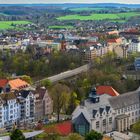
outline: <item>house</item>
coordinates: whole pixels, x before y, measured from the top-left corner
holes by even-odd
[[[18,78],[16,79],[9,80],[7,79],[0,79],[0,92],[1,90],[0,94],[1,92],[5,92],[7,86],[9,86],[11,91],[20,90],[24,89],[25,88],[29,87],[29,84],[23,80],[22,80]]]
[[[119,59],[120,58],[127,58],[128,54],[128,45],[124,46],[126,45],[121,45],[119,46],[115,46],[113,49],[113,50]]]
[[[8,83],[10,86],[11,90],[20,90],[28,87],[30,85],[28,83],[22,80],[17,78],[18,79],[9,80]]]
[[[0,79],[0,93],[2,93],[5,88],[5,87],[8,82],[8,80],[6,79]]]
[[[15,94],[18,100],[19,100],[20,106],[20,120],[32,121],[34,120],[35,112],[35,100],[33,92],[29,90],[22,90],[15,93]]]
[[[132,38],[131,42],[128,47],[128,52],[133,52],[131,53],[136,52],[140,52],[140,43],[139,39],[135,39],[137,38],[133,39]]]
[[[74,131],[79,133],[82,135],[84,135],[91,130],[95,130],[102,133],[107,133],[113,131],[123,132],[129,130],[131,125],[135,123],[140,117],[140,111],[139,113],[140,107],[140,89],[137,89],[136,91],[125,93],[121,95],[117,96],[113,96],[113,97],[108,94],[105,94],[99,95],[96,93],[96,89],[92,89],[90,93],[88,98],[82,102],[82,104],[78,106],[72,114],[72,121],[74,129]]]
[[[134,64],[136,72],[138,70],[140,70],[140,58],[135,58]]]
[[[50,96],[49,95],[47,90],[45,89],[47,88],[41,87],[39,89],[38,87],[34,93],[35,97],[35,109],[36,119],[42,118],[49,115],[53,112],[53,102]]]
[[[119,96],[119,94],[113,87],[109,86],[98,86],[97,89],[97,94],[102,95],[103,94],[107,94],[111,96]]]
[[[0,128],[5,127],[5,128],[12,127],[13,127],[13,125],[18,123],[20,118],[20,106],[19,102],[14,94],[15,93],[1,93],[0,96],[0,113],[1,111],[0,115],[1,113],[0,117],[1,115],[0,120]]]

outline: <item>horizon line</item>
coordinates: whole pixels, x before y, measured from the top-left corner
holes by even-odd
[[[14,4],[19,5],[27,4],[25,5],[39,4],[43,4],[41,5],[48,4],[116,4],[129,5],[140,5],[140,3],[118,3],[114,2],[108,3],[110,2],[104,2],[92,3],[88,3],[82,2],[84,3],[80,3],[70,2],[72,3],[68,2],[69,3],[65,2],[67,3],[0,3],[0,5],[16,5]]]

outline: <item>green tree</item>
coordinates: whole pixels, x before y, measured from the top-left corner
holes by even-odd
[[[69,103],[68,112],[70,114],[73,112],[76,107],[76,106],[80,104],[80,102],[77,98],[77,94],[74,92],[73,91],[70,95]]]
[[[102,140],[103,136],[102,134],[93,130],[92,131],[88,133],[85,137],[85,140]]]
[[[65,85],[58,83],[57,84],[51,87],[50,91],[50,95],[53,101],[54,112],[55,111],[57,115],[57,122],[59,122],[60,118],[60,114],[62,110],[64,111],[65,109],[65,112],[68,106],[70,95],[70,91],[69,87],[68,87]]]
[[[73,133],[68,136],[68,140],[84,140],[84,138],[80,135],[76,133]]]
[[[60,138],[58,134],[53,134],[55,133],[51,134],[48,134],[45,138],[45,140],[60,140]]]
[[[134,133],[139,134],[140,134],[140,120],[135,124],[133,125],[132,130]]]
[[[20,78],[30,84],[32,84],[32,80],[30,76],[24,75]]]
[[[25,140],[25,137],[21,131],[22,130],[16,129],[14,129],[11,134],[10,137],[11,140]]]
[[[43,80],[41,84],[43,86],[47,88],[51,86],[52,84],[50,80],[48,79],[44,80]]]

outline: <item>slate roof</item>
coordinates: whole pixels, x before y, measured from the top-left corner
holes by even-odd
[[[30,91],[28,90],[21,90],[19,93],[19,95],[23,97],[24,98],[25,98],[29,95]]]
[[[102,114],[104,110],[104,108],[99,108],[99,111],[101,115],[102,115]]]
[[[46,92],[46,88],[37,88],[35,92],[33,93],[35,94],[39,94],[39,99],[43,99]]]
[[[93,118],[95,118],[96,113],[97,115],[97,110],[93,110]]]
[[[125,107],[130,106],[134,104],[136,104],[140,102],[139,98],[140,94],[139,95],[140,91],[138,90],[135,91],[126,93],[119,96],[110,98],[109,101],[111,105],[112,108],[116,109],[120,109]]]
[[[73,120],[73,123],[77,125],[85,125],[89,124],[89,123],[83,114],[82,112],[78,117]]]
[[[106,106],[106,112],[108,113],[111,107],[110,106]]]

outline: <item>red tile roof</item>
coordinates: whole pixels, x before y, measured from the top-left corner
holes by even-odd
[[[11,88],[11,90],[17,90],[25,88],[29,86],[30,85],[26,82],[20,79],[16,79],[12,80],[8,80],[10,81],[8,82]]]
[[[122,39],[120,38],[116,39],[108,39],[108,41],[106,42],[111,43],[121,43],[122,41]]]
[[[0,79],[0,87],[3,87],[1,88],[5,87],[8,82],[8,80],[6,79]]]
[[[107,94],[111,96],[119,96],[119,93],[114,89],[110,86],[98,86],[97,89],[97,94],[103,95],[101,94]]]

